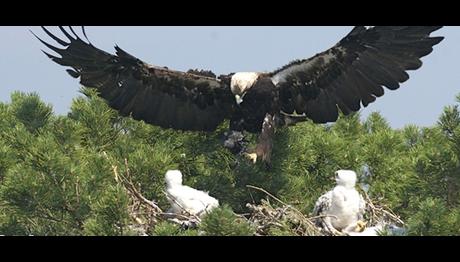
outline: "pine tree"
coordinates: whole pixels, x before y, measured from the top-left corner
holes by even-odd
[[[254,235],[257,229],[247,218],[238,214],[249,213],[247,203],[258,205],[267,201],[267,194],[247,186],[262,188],[277,198],[305,216],[309,216],[318,197],[334,186],[333,175],[337,169],[352,169],[357,171],[361,185],[369,186],[367,193],[372,199],[399,214],[412,235],[458,235],[460,231],[460,115],[457,104],[446,107],[437,124],[427,129],[409,125],[402,129],[392,129],[381,114],[375,112],[361,122],[359,114],[343,116],[334,124],[320,125],[308,122],[286,129],[279,129],[275,137],[272,168],[268,170],[261,164],[252,165],[244,157],[232,154],[221,145],[227,122],[211,133],[174,131],[157,127],[126,117],[121,117],[90,89],[81,89],[86,97],[75,98],[68,116],[53,115],[51,106],[44,103],[37,94],[12,93],[11,103],[0,103],[0,234],[15,235],[136,235],[133,199],[113,170],[115,166],[120,174],[129,174],[132,184],[146,199],[154,201],[162,210],[167,210],[169,205],[164,192],[164,175],[168,169],[180,169],[184,176],[184,184],[207,192],[219,200],[221,207],[208,214],[194,230],[157,217],[144,233],[159,236],[167,235],[182,236],[213,235]],[[267,230],[270,235],[295,235],[299,223],[288,219],[280,219],[279,226]],[[256,135],[247,134],[251,146],[256,142]]]
[[[250,236],[254,234],[255,230],[247,223],[245,219],[240,218],[235,215],[230,207],[225,205],[217,209],[216,209],[205,217],[200,227],[204,232],[205,235],[218,236]]]

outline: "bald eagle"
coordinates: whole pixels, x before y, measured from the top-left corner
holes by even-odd
[[[361,194],[354,188],[357,180],[357,176],[355,172],[350,170],[337,170],[335,174],[336,187],[319,198],[316,203],[313,212],[313,216],[319,216],[317,223],[320,227],[324,228],[326,232],[332,233],[336,235],[344,233],[359,231],[359,228],[365,226],[363,220],[366,204]]]
[[[316,123],[336,122],[341,111],[345,116],[360,110],[384,95],[384,87],[394,91],[410,78],[406,71],[419,69],[422,65],[421,58],[431,53],[434,46],[442,41],[444,37],[430,37],[431,33],[441,28],[441,26],[379,26],[371,27],[357,26],[333,47],[310,58],[294,61],[272,72],[240,72],[217,76],[212,71],[198,70],[191,70],[184,72],[146,63],[115,45],[116,55],[101,50],[92,45],[82,26],[83,39],[71,27],[67,30],[59,27],[67,39],[63,40],[42,27],[47,34],[63,48],[54,46],[37,37],[42,43],[60,56],[44,53],[56,63],[69,68],[67,72],[84,86],[97,89],[102,98],[123,116],[129,116],[153,125],[180,130],[201,131],[214,131],[225,119],[229,119],[229,139],[236,133],[245,131],[259,134],[259,140],[255,149],[243,150],[255,163],[258,158],[269,165],[273,145],[272,141],[276,128],[292,125],[309,119]],[[227,140],[225,144],[232,149],[238,148],[239,142]]]

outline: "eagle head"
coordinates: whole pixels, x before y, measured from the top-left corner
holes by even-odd
[[[339,170],[335,172],[335,178],[337,185],[346,187],[350,188],[354,188],[355,185],[357,180],[357,176],[355,172],[350,170]]]
[[[168,170],[166,173],[165,178],[168,189],[169,188],[180,185],[182,185],[182,173],[178,170]]]
[[[230,85],[232,93],[235,95],[236,102],[239,106],[243,101],[243,97],[251,87],[255,84],[258,79],[260,74],[255,72],[240,72],[234,74],[231,79],[231,83]]]

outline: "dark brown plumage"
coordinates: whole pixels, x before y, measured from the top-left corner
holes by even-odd
[[[392,90],[398,89],[402,83],[409,79],[408,70],[415,70],[423,66],[420,58],[429,54],[433,51],[432,47],[442,41],[444,37],[429,37],[432,32],[442,28],[438,26],[377,26],[370,29],[360,26],[355,28],[348,35],[332,48],[309,59],[296,61],[276,71],[271,74],[280,91],[281,109],[287,113],[304,114],[316,123],[333,122],[337,120],[339,109],[346,115],[359,110],[361,105],[365,107],[384,94],[384,86]]]
[[[271,73],[221,75],[218,79],[213,72],[196,69],[182,72],[163,67],[147,64],[116,46],[116,54],[111,54],[94,47],[89,41],[83,28],[84,41],[70,27],[70,33],[62,27],[59,27],[68,40],[60,39],[44,28],[45,32],[60,45],[62,49],[49,44],[39,38],[41,42],[60,56],[44,53],[58,64],[68,67],[67,71],[73,78],[79,78],[82,85],[97,89],[101,97],[122,115],[166,128],[196,131],[213,131],[225,119],[230,119],[230,128],[235,131],[247,131],[261,134],[260,143],[256,148],[257,156],[270,160],[272,132],[262,132],[265,117],[270,116],[275,127],[286,126],[310,119],[317,123],[336,122],[340,111],[347,115],[368,105],[384,94],[384,87],[394,90],[410,78],[406,71],[419,69],[422,65],[421,58],[431,53],[434,45],[442,41],[443,37],[430,37],[431,33],[441,28],[440,26],[378,26],[370,28],[357,26],[335,46],[308,59],[295,61]]]

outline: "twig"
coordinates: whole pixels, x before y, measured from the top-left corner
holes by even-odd
[[[371,213],[372,219],[373,219],[378,216],[375,214],[375,210],[376,208],[372,201],[369,197],[366,191],[363,191],[364,194],[366,199],[366,202],[369,206],[371,210],[372,215]]]
[[[399,223],[400,225],[404,225],[405,224],[389,207],[385,206],[385,208],[381,207],[379,208],[374,205],[372,201],[368,195],[365,191],[363,191],[367,202],[371,209],[373,219],[375,217],[379,218],[375,211],[375,210],[379,210],[378,211],[385,214],[395,221]],[[384,209],[388,209],[390,211],[388,211]]]
[[[127,179],[124,181],[135,196],[143,202],[147,204],[148,206],[152,207],[155,211],[163,213],[162,212],[162,211],[154,202],[147,199],[140,193],[139,192],[134,185],[131,179],[131,177],[128,165],[127,159],[125,157],[125,162],[126,174],[129,179],[130,180]]]
[[[174,213],[164,212],[166,213],[161,213],[160,215],[165,218],[168,219],[173,218],[177,218],[183,220],[190,220],[190,217],[185,215]]]
[[[272,194],[261,188],[250,185],[246,185],[246,187],[258,190],[266,194],[274,199],[280,203],[286,206],[290,206],[289,205],[285,203],[276,197],[272,195]]]
[[[121,184],[127,192],[131,197],[133,203],[130,207],[130,213],[132,217],[137,224],[144,225],[151,225],[151,218],[154,218],[154,222],[158,219],[165,220],[175,223],[181,224],[178,220],[185,220],[190,221],[195,223],[201,221],[199,217],[193,214],[191,214],[186,210],[178,203],[176,199],[170,197],[180,208],[187,212],[191,216],[187,216],[180,214],[164,212],[160,209],[155,202],[149,200],[142,195],[134,184],[132,180],[127,158],[124,159],[125,170],[125,174],[120,174],[117,165],[111,164],[112,171],[116,182]],[[110,160],[106,152],[103,152],[104,157],[110,162]],[[143,217],[146,216],[147,224],[142,221],[141,217]],[[147,210],[141,210],[140,208],[144,206],[147,207]]]
[[[265,193],[266,194],[283,205],[288,207],[292,209],[301,215],[304,219],[308,219],[308,218],[304,216],[304,214],[295,208],[290,205],[287,204],[282,201],[265,190],[261,188],[250,185],[246,185],[246,187],[258,190]]]
[[[80,199],[79,188],[79,178],[77,175],[76,179],[76,183],[75,187],[76,193],[76,197],[77,205],[81,204],[80,203]]]
[[[266,194],[278,202],[285,206],[285,209],[282,210],[283,213],[286,213],[287,209],[291,209],[301,217],[300,221],[304,221],[302,222],[306,224],[307,227],[305,229],[311,233],[311,231],[315,232],[315,230],[319,232],[314,224],[311,220],[311,219],[306,217],[304,214],[294,207],[290,205],[287,204],[281,200],[271,194],[265,190],[261,188],[250,185],[246,185],[246,187],[261,191],[262,192]],[[268,200],[267,202],[273,210]],[[299,229],[297,227],[296,231],[298,232]]]
[[[386,214],[395,220],[402,225],[405,225],[405,223],[395,214],[394,213],[390,208],[386,207],[389,211],[388,211],[384,209],[382,209],[382,212]]]
[[[333,215],[317,215],[319,216],[309,217],[310,220],[314,220],[319,218],[323,218],[330,217],[337,219],[337,216]]]
[[[128,162],[126,158],[124,160],[126,172],[126,177],[120,175],[118,171],[118,167],[115,165],[111,164],[112,171],[113,171],[116,182],[120,183],[121,182],[130,193],[131,193],[138,199],[142,202],[156,211],[156,212],[163,213],[163,212],[154,202],[147,199],[137,190],[133,183],[131,179],[130,171],[128,166]],[[106,152],[104,150],[103,154],[106,159],[110,161],[108,156]]]

